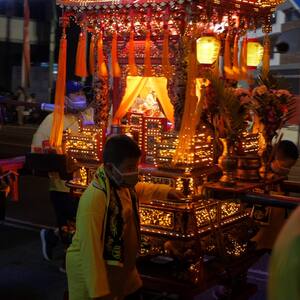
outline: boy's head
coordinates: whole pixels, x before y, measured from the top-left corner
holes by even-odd
[[[273,172],[279,175],[288,175],[289,172],[291,168],[296,162],[299,156],[299,152],[296,145],[292,142],[287,140],[283,140],[278,144],[274,159],[271,165]]]
[[[114,180],[117,185],[122,186],[133,186],[137,183],[138,177],[138,166],[140,159],[142,153],[135,141],[129,137],[125,135],[115,135],[110,137],[109,137],[105,144],[103,152],[103,162],[107,173],[110,178]]]

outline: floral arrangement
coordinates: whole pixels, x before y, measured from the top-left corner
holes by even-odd
[[[250,97],[248,100],[246,90],[238,90],[237,94],[236,89],[227,86],[224,80],[213,74],[208,73],[207,78],[210,82],[206,89],[206,96],[201,119],[213,129],[217,137],[226,139],[233,142],[237,141],[247,126],[246,119],[250,103]],[[240,101],[242,97],[244,101]]]
[[[251,93],[248,89],[242,88],[236,88],[234,91],[235,94],[237,98],[238,98],[241,103],[241,104],[245,104],[253,102],[252,101],[252,97]]]
[[[295,100],[292,94],[288,90],[280,89],[271,89],[267,87],[269,86],[263,84],[253,89],[252,94],[253,101],[255,108],[257,114],[261,122],[264,126],[263,133],[266,139],[270,141],[277,135],[278,130],[284,126],[286,122],[290,119],[294,112],[294,108]]]

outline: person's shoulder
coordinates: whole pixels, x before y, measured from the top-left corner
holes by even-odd
[[[37,131],[37,132],[41,132],[41,130],[45,130],[45,128],[46,128],[50,129],[52,125],[53,119],[53,113],[51,113],[45,117],[39,125]]]
[[[86,188],[80,199],[80,208],[86,211],[95,212],[100,209],[104,206],[106,205],[106,192],[101,189],[96,188],[92,183]]]
[[[52,123],[54,113],[53,112],[49,113],[43,120],[42,123],[51,121]]]

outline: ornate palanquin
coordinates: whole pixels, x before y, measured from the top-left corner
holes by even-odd
[[[277,5],[285,1],[225,0],[206,1],[186,0],[163,1],[159,0],[136,0],[96,1],[56,0],[64,12],[61,21],[64,30],[69,24],[70,19],[81,28],[81,37],[88,35],[92,45],[93,40],[97,41],[96,51],[90,51],[90,63],[93,67],[90,73],[93,77],[97,118],[102,122],[107,122],[110,109],[113,102],[114,117],[120,122],[125,113],[118,114],[119,102],[126,93],[126,80],[129,76],[162,77],[167,81],[167,93],[174,110],[174,132],[168,132],[165,119],[149,118],[133,113],[127,114],[127,124],[121,126],[127,134],[134,136],[144,152],[147,164],[141,165],[140,180],[144,182],[165,183],[183,192],[184,196],[181,200],[167,201],[159,201],[155,199],[148,203],[140,203],[141,231],[143,235],[142,250],[143,255],[166,255],[181,257],[188,252],[192,253],[187,263],[188,267],[195,264],[207,254],[235,258],[247,253],[250,236],[248,213],[238,199],[239,187],[230,191],[225,198],[212,197],[211,191],[207,192],[207,182],[216,177],[220,170],[215,166],[215,150],[211,129],[195,122],[194,127],[186,126],[184,135],[180,129],[184,119],[191,124],[195,113],[198,121],[201,111],[198,104],[202,102],[206,82],[198,79],[209,67],[197,68],[197,61],[191,66],[191,57],[194,51],[189,43],[208,31],[213,32],[223,42],[225,37],[244,36],[246,32],[262,26],[265,34],[271,31],[271,17]],[[241,144],[245,152],[257,151],[257,136],[253,135],[246,138]],[[69,185],[77,190],[86,186],[89,170],[93,170],[93,166],[87,165],[85,170],[81,169],[84,179]],[[256,185],[244,185],[242,191],[254,190]],[[248,173],[241,168],[240,178],[246,178]],[[190,134],[190,139],[182,146],[182,138]],[[109,72],[103,67],[106,63],[110,64]],[[183,114],[189,109],[189,113],[183,119]],[[109,98],[109,88],[113,94]],[[176,164],[173,160],[177,152]],[[134,90],[126,96],[132,96]]]

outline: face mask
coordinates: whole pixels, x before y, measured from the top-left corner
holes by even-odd
[[[138,173],[137,171],[133,172],[127,172],[121,173],[118,168],[113,165],[112,165],[116,173],[118,173],[119,177],[119,179],[118,179],[114,177],[115,182],[120,186],[129,187],[134,187],[138,182]]]
[[[86,97],[81,95],[77,95],[79,96],[69,97],[67,97],[67,106],[69,109],[74,110],[83,111],[86,107],[87,105],[86,101]]]

